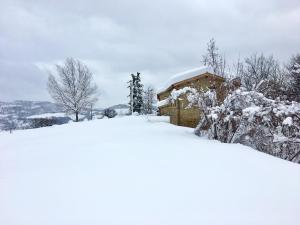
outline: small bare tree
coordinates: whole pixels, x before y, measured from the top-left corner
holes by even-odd
[[[92,74],[86,65],[85,65],[78,60],[71,58],[65,60],[64,65],[56,65],[57,72],[58,76],[57,78],[52,74],[49,75],[48,82],[48,90],[53,99],[64,107],[65,111],[70,113],[74,113],[76,118],[76,123],[78,120],[78,116],[81,111],[86,108],[91,104],[97,101],[96,94],[97,90],[97,86],[92,81]]]
[[[143,101],[144,103],[144,113],[147,114],[152,114],[155,110],[154,104],[155,104],[156,99],[156,95],[153,87],[149,86],[148,86],[144,92],[144,97],[143,95],[144,99]]]
[[[219,51],[218,47],[216,46],[216,42],[214,38],[212,38],[207,45],[207,50],[206,54],[202,56],[202,61],[203,65],[211,67],[213,70],[213,72],[219,75],[224,76],[225,74],[226,65],[226,61],[225,57],[220,54]]]
[[[274,56],[271,56],[267,57],[262,54],[261,55],[255,54],[254,54],[245,59],[245,63],[242,68],[241,74],[243,85],[249,90],[255,90],[262,81],[266,80],[270,80],[277,83],[277,84],[282,85],[284,81],[283,73],[281,68],[279,62],[272,57]]]

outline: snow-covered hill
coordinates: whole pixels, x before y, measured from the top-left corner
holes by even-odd
[[[66,115],[62,106],[57,104],[45,101],[28,101],[19,100],[11,102],[0,102],[0,130],[20,129],[24,129],[31,128],[32,126],[30,119],[35,118],[40,118],[63,117],[68,117],[75,120],[75,115],[70,114]],[[89,108],[82,111],[79,117],[82,120],[90,118],[90,110]],[[96,116],[103,113],[103,109],[98,108],[94,108],[92,113]]]
[[[62,112],[63,108],[57,104],[45,101],[28,101],[16,100],[18,101],[8,102],[0,102],[0,131],[3,130],[8,130],[12,128],[15,129],[28,127],[28,123],[27,118],[33,115],[36,115],[48,113],[53,113]]]
[[[8,102],[0,102],[0,114],[5,115],[3,114],[10,115],[15,115],[19,117],[24,117],[32,115],[45,113],[54,112],[60,112],[64,109],[63,108],[57,104],[45,101],[28,101],[16,100],[18,101]]]
[[[16,131],[12,133],[0,133],[0,224],[11,225],[38,225],[45,224],[64,225],[68,224],[77,225],[98,224],[129,225],[193,225],[197,224],[212,225],[299,225],[300,197],[300,165],[279,159],[238,144],[224,144],[195,136],[192,129],[174,126],[165,122],[161,122],[158,118],[130,117],[90,121],[30,130]]]

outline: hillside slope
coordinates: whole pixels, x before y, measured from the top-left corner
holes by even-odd
[[[0,130],[21,129],[27,128],[30,122],[25,119],[29,116],[47,113],[53,113],[62,112],[63,108],[57,104],[45,101],[26,101],[18,100],[11,102],[4,102],[0,101]]]
[[[0,134],[0,224],[11,225],[64,225],[68,224],[77,225],[97,224],[118,225],[193,225],[197,224],[212,225],[299,225],[300,197],[300,166],[259,152],[244,146],[224,144],[195,136],[192,129],[175,126],[142,117],[123,117],[121,118],[74,123],[58,126]]]

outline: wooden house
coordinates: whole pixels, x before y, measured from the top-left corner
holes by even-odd
[[[201,119],[201,110],[197,107],[187,107],[189,103],[187,99],[186,95],[182,95],[173,103],[168,100],[171,93],[175,88],[177,90],[186,87],[190,87],[194,88],[198,90],[215,89],[217,94],[217,100],[224,100],[224,94],[221,88],[222,84],[225,80],[224,78],[213,73],[211,69],[207,67],[201,67],[178,74],[172,77],[165,83],[163,87],[159,89],[157,97],[159,101],[158,103],[159,113],[161,115],[165,115],[170,116],[170,122],[176,125],[190,127],[196,127]]]

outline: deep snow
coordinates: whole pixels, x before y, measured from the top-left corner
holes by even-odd
[[[111,119],[91,121],[15,132],[11,134],[7,133],[0,133],[0,224],[7,225],[147,225],[272,225],[299,225],[300,199],[300,166],[265,154],[237,144],[224,144],[195,136],[192,129],[174,126],[156,118],[136,117],[124,117]]]

